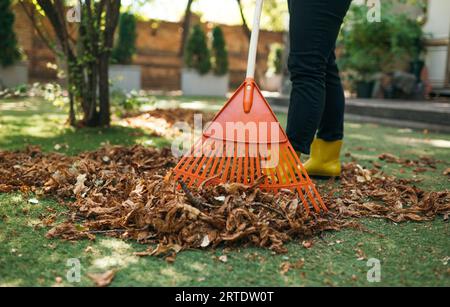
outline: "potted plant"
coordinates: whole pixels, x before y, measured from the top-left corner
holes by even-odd
[[[371,98],[375,82],[374,79],[375,75],[379,68],[379,64],[377,59],[373,57],[368,57],[364,50],[352,50],[350,56],[340,59],[341,66],[346,73],[346,77],[352,86],[352,88],[356,93],[358,98]]]
[[[268,60],[268,69],[265,76],[263,83],[263,88],[268,91],[277,92],[281,90],[283,75],[282,76],[283,68],[283,53],[284,51],[281,44],[276,43],[271,45]]]
[[[200,25],[195,25],[193,29],[186,46],[185,56],[184,60],[185,66],[182,70],[181,84],[184,95],[212,96],[225,96],[228,91],[229,80],[228,69],[228,56],[222,30],[218,27],[214,28],[213,32],[212,53],[208,47],[208,43],[206,35]]]
[[[229,70],[228,53],[224,36],[222,29],[218,26],[213,28],[212,43],[212,64],[214,75],[217,76],[224,77],[226,80],[226,91],[228,91],[229,75]]]
[[[141,67],[138,65],[132,65],[134,56],[137,50],[136,45],[137,34],[136,29],[136,19],[135,15],[127,12],[121,14],[119,24],[119,28],[118,39],[115,47],[112,52],[112,65],[110,65],[110,78],[113,84],[112,90],[128,93],[135,90],[138,91],[141,89]]]
[[[398,26],[399,31],[398,35],[399,39],[399,47],[406,51],[410,59],[409,72],[415,75],[417,82],[420,82],[421,78],[421,73],[425,65],[424,56],[424,52],[426,48],[424,40],[425,34],[423,31],[422,24],[419,20],[404,18]]]
[[[343,46],[343,55],[339,58],[339,63],[360,98],[371,98],[374,84],[374,76],[378,73],[392,73],[396,71],[405,71],[412,72],[412,67],[420,72],[423,66],[420,58],[423,50],[422,40],[423,36],[422,28],[418,21],[405,14],[394,9],[395,2],[382,2],[383,21],[372,23],[366,19],[368,7],[359,5],[353,5],[348,15],[346,23],[340,37],[339,44]]]
[[[21,61],[22,56],[18,47],[17,39],[14,30],[14,15],[11,9],[11,0],[0,0],[0,88],[10,88],[25,84],[28,82],[28,67],[27,63]]]
[[[368,98],[372,97],[372,91],[374,84],[374,75],[383,68],[382,60],[384,55],[386,44],[386,28],[385,23],[371,23],[367,21],[366,14],[366,6],[352,5],[347,17],[345,25],[341,33],[338,44],[342,46],[343,51],[339,59],[339,65],[352,86],[352,89],[355,90],[359,98]]]

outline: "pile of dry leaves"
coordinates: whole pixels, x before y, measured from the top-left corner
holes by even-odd
[[[385,218],[396,222],[430,220],[441,214],[447,218],[450,211],[450,192],[426,192],[414,186],[414,182],[388,176],[377,169],[365,169],[355,163],[345,165],[341,183],[336,189],[336,184],[325,184],[320,187],[324,199],[330,209],[330,214],[306,216],[303,207],[294,194],[286,191],[277,195],[265,194],[258,189],[236,184],[228,184],[191,190],[184,186],[179,191],[169,179],[170,170],[176,162],[169,151],[137,146],[131,148],[107,146],[97,151],[85,153],[72,157],[53,153],[44,155],[38,147],[29,147],[23,152],[0,152],[0,192],[20,191],[24,193],[33,193],[39,197],[48,196],[55,197],[63,203],[69,203],[70,215],[65,223],[53,225],[55,217],[46,217],[46,224],[54,227],[46,234],[50,238],[60,238],[71,240],[86,238],[93,239],[100,233],[144,243],[154,243],[158,246],[138,255],[164,255],[168,261],[174,260],[176,253],[183,249],[215,247],[219,245],[249,245],[265,247],[277,252],[285,252],[284,243],[296,239],[312,236],[328,230],[337,230],[348,227],[361,228],[355,218],[368,217]]]
[[[202,116],[197,118],[201,119],[201,124],[204,125],[213,119],[213,114],[199,111],[200,110],[182,109],[156,109],[151,111],[145,112],[138,115],[125,117],[119,122],[123,126],[142,129],[150,132],[151,135],[164,137],[170,139],[177,138],[180,134],[180,127],[176,125],[183,122],[190,127],[194,127],[194,122],[195,116]],[[201,131],[203,127],[199,127]]]

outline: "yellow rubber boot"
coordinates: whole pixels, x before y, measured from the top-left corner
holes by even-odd
[[[341,140],[332,142],[328,142],[321,139],[316,138],[311,146],[311,153],[310,158],[304,165],[307,171],[310,176],[327,177],[340,177],[341,173],[341,167],[340,154],[343,143]]]

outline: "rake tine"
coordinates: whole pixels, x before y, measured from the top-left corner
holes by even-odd
[[[328,212],[329,211],[327,207],[325,205],[321,196],[317,190],[315,186],[316,185],[312,185],[312,190],[313,188],[314,193],[318,200],[322,208],[325,212]]]
[[[249,168],[249,163],[248,159],[252,159],[249,157],[249,153],[247,145],[245,151],[246,149],[245,157],[243,163],[244,161],[244,168],[243,179],[244,179],[243,183],[247,185],[250,183],[252,183],[250,179],[249,178],[248,174]]]
[[[310,179],[308,178],[310,177],[306,177],[307,186],[305,186],[306,195],[307,195],[316,212],[320,213],[320,209],[316,202],[314,197],[311,193],[310,189],[309,188],[314,185]],[[290,159],[290,162],[292,162],[292,159]],[[301,166],[301,163],[297,164]],[[292,157],[287,157],[290,158]],[[315,192],[314,194],[316,194]]]
[[[226,163],[225,168],[223,172],[223,177],[222,181],[225,182],[227,181],[228,174],[230,165],[231,163],[232,157],[230,157],[226,158],[227,162]]]
[[[298,184],[298,183],[296,179],[296,175],[295,170],[293,173],[290,163],[287,163],[283,165],[285,166],[284,170],[287,170],[286,173],[289,173],[289,177],[294,184]],[[283,150],[282,160],[287,161],[288,161],[287,156],[286,158],[286,154]]]
[[[236,172],[237,162],[237,156],[238,154],[237,149],[236,147],[233,158],[233,162],[232,166],[229,180],[236,182],[237,178]]]
[[[255,177],[257,178],[263,175],[262,171],[261,170],[261,161],[259,153],[257,153],[256,156],[255,162],[256,172],[257,172]],[[266,177],[265,181],[265,185],[267,185],[269,184],[267,176],[264,177]]]
[[[237,159],[237,166],[236,177],[236,181],[237,183],[241,183],[243,182],[242,177],[242,158],[239,156]]]
[[[199,172],[199,176],[203,178],[207,178],[208,177],[208,173],[210,169],[212,163],[218,159],[216,158],[221,148],[217,146],[218,147],[214,149],[214,151],[209,158],[202,173],[200,174]]]
[[[300,198],[302,201],[304,207],[306,211],[306,215],[310,215],[310,207],[308,201],[306,200],[304,194],[303,196],[302,188],[300,187],[298,187],[297,190],[298,193]]]

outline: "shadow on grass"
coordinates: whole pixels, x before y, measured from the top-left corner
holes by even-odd
[[[38,136],[19,134],[13,134],[1,137],[0,142],[0,150],[20,150],[29,145],[35,145],[39,146],[45,151],[56,151],[70,155],[75,155],[81,152],[89,151],[93,151],[106,144],[127,146],[131,146],[137,144],[147,145],[159,147],[167,146],[170,144],[166,139],[152,136],[141,129],[115,126],[107,129],[100,129],[86,128],[78,130],[73,130],[69,128],[59,131],[55,136]],[[58,146],[62,149],[57,150]]]
[[[70,127],[66,124],[67,120],[67,116],[64,111],[41,99],[15,100],[2,100],[0,103],[0,150],[18,150],[30,145],[36,145],[41,146],[44,151],[55,151],[55,146],[60,147],[60,152],[71,155],[74,155],[84,151],[94,150],[105,144],[131,146],[137,144],[149,145],[158,147],[170,145],[165,139],[156,137],[139,128],[116,126],[109,128],[89,128],[77,129]]]

